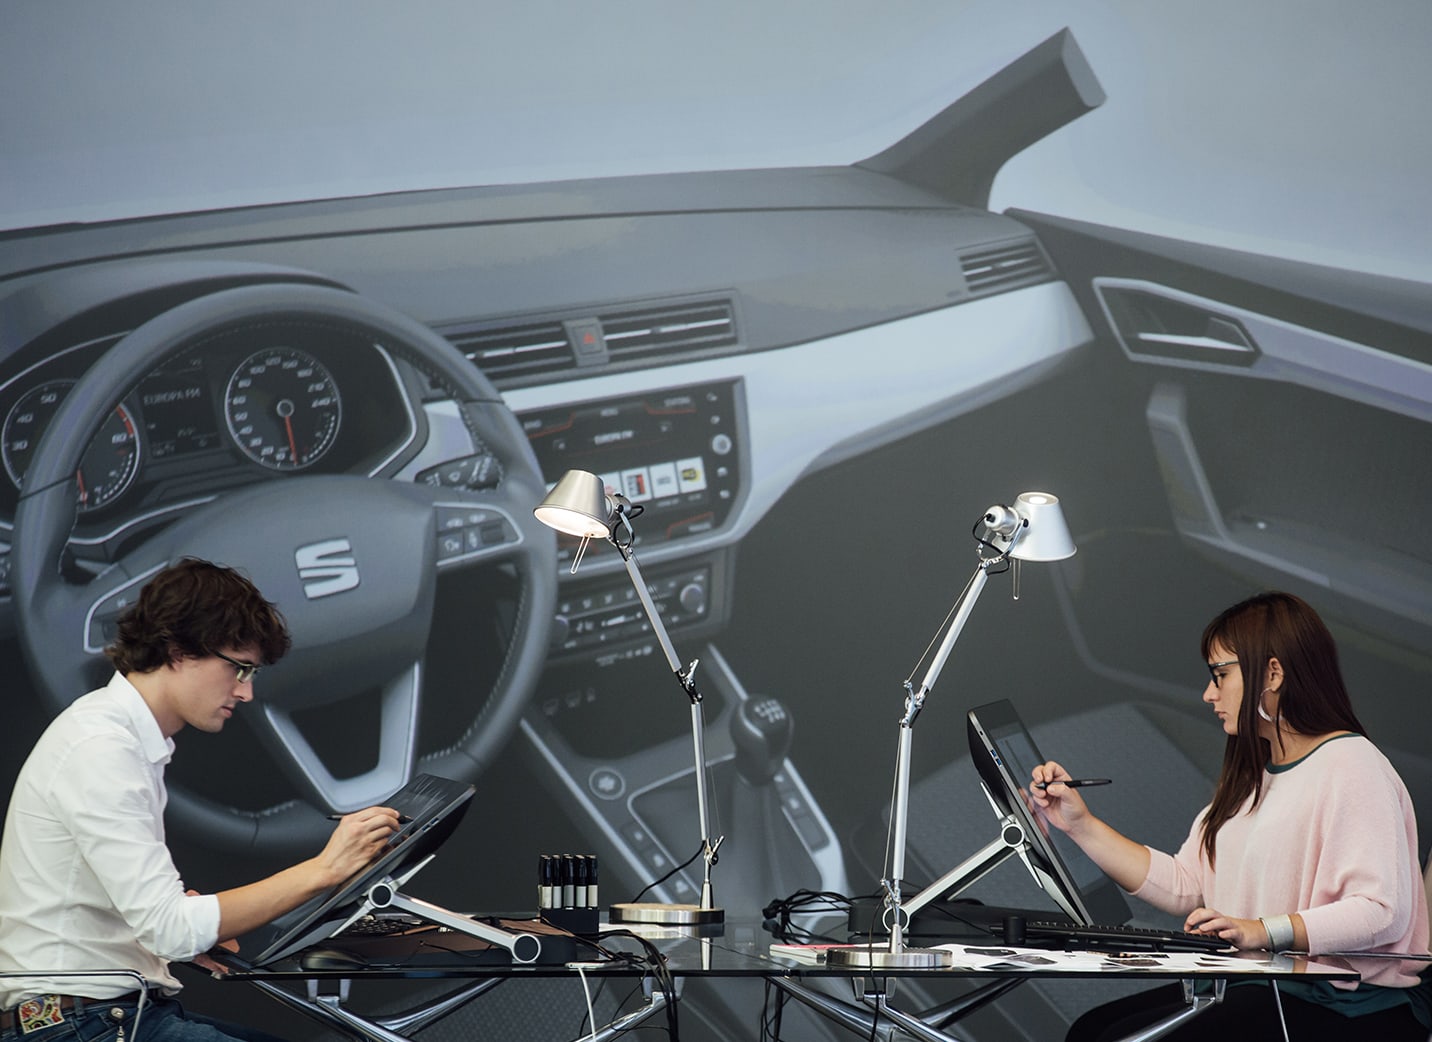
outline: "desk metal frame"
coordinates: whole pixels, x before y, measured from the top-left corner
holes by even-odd
[[[1243,956],[1260,964],[1256,971],[1239,973],[1152,969],[1083,971],[1028,969],[973,970],[964,968],[872,970],[803,963],[767,953],[771,936],[752,924],[728,924],[723,936],[714,937],[677,927],[654,931],[653,943],[664,952],[674,994],[661,990],[648,970],[622,962],[599,968],[585,962],[580,965],[589,979],[642,976],[645,1004],[576,1039],[610,1042],[678,1001],[683,978],[759,978],[838,1025],[868,1039],[884,1023],[921,1042],[962,1042],[947,1026],[1029,979],[1108,978],[1182,981],[1187,1005],[1163,1020],[1129,1036],[1122,1042],[1152,1042],[1223,1000],[1228,979],[1271,981],[1282,979],[1357,980],[1357,973],[1340,967],[1275,956]],[[367,970],[307,971],[287,966],[229,974],[227,979],[248,981],[285,1005],[366,1042],[408,1042],[413,1034],[509,979],[568,978],[576,973],[575,965],[464,966],[387,967]],[[467,985],[435,1001],[398,1015],[366,1016],[347,1008],[351,983],[357,979],[466,979]],[[902,979],[983,981],[974,991],[919,1014],[912,1014],[890,1003],[895,981]],[[844,1000],[810,985],[821,978],[851,982],[853,999]],[[1199,979],[1213,982],[1213,994],[1197,994],[1194,986]]]

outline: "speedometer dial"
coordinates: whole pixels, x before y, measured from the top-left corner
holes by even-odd
[[[78,509],[81,513],[94,511],[112,502],[129,487],[139,470],[140,444],[137,426],[128,408],[121,404],[112,412],[86,450],[76,474],[78,490]],[[38,386],[25,393],[7,413],[0,436],[0,454],[11,481],[19,489],[36,447],[63,400],[76,382],[71,380],[55,380]]]
[[[224,402],[228,429],[238,447],[252,460],[274,470],[300,470],[320,460],[335,443],[341,420],[341,398],[331,373],[313,356],[297,348],[277,347],[252,354],[237,367],[229,379]]]

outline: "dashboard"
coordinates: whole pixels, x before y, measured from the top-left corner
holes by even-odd
[[[1042,378],[1090,338],[1082,312],[1031,232],[1020,223],[866,170],[772,170],[739,177],[671,175],[578,185],[525,197],[503,189],[467,189],[206,215],[179,215],[146,222],[145,255],[125,259],[123,228],[67,228],[37,241],[0,241],[0,304],[18,319],[0,332],[0,403],[7,476],[0,486],[0,533],[13,516],[27,455],[66,386],[112,350],[122,335],[178,305],[233,286],[301,284],[331,286],[395,308],[438,335],[490,380],[519,421],[548,484],[572,466],[590,470],[645,508],[637,544],[655,582],[688,602],[677,626],[714,626],[729,613],[729,552],[803,475],[933,425]],[[218,329],[155,369],[116,408],[79,468],[81,508],[70,547],[79,565],[97,572],[125,545],[211,497],[256,483],[325,474],[358,474],[464,485],[484,454],[440,387],[377,340],[333,335],[274,316],[235,330]],[[600,604],[627,583],[610,551],[559,577],[577,607],[558,614],[553,653],[591,650],[574,631],[588,597]],[[586,620],[587,640],[618,644],[635,635],[620,623]],[[659,213],[633,211],[637,199],[665,201]],[[873,395],[867,376],[878,365],[882,381]]]

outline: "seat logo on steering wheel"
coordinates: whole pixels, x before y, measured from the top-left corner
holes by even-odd
[[[350,542],[347,538],[336,538],[301,546],[294,552],[295,560],[306,598],[312,600],[344,592],[359,586],[360,577]]]

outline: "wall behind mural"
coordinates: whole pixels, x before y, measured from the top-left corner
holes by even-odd
[[[1000,698],[1013,703],[1048,756],[1113,781],[1095,806],[1137,839],[1174,847],[1207,797],[1223,751],[1217,724],[1201,701],[1200,629],[1223,606],[1263,588],[1306,596],[1334,629],[1360,716],[1414,792],[1426,849],[1432,826],[1432,755],[1418,715],[1432,676],[1432,545],[1420,520],[1432,498],[1432,300],[1425,235],[1432,140],[1418,111],[1430,74],[1414,51],[1432,16],[1419,4],[1212,3],[1185,12],[1094,0],[1076,3],[723,4],[718,12],[657,5],[247,5],[231,11],[152,2],[119,9],[11,6],[0,22],[0,390],[5,597],[0,613],[6,720],[0,789],[54,713],[106,675],[100,648],[125,601],[162,562],[193,553],[245,568],[291,619],[296,651],[258,680],[257,697],[221,735],[180,736],[169,835],[186,882],[207,891],[244,882],[321,846],[327,813],[380,800],[416,771],[474,783],[470,811],[411,892],[463,912],[530,911],[540,852],[598,853],[605,899],[629,899],[698,849],[689,710],[614,548],[555,539],[530,510],[566,469],[592,470],[638,505],[635,552],[683,664],[699,659],[721,904],[749,914],[801,888],[870,895],[888,870],[887,821],[905,679],[917,681],[977,558],[971,530],[986,508],[1032,488],[1059,495],[1079,553],[992,578],[914,728],[908,878],[918,887],[989,843],[997,829],[968,754],[965,712]],[[576,982],[508,986],[426,1032],[578,1032],[585,1009]],[[970,1038],[1050,1037],[1103,993],[1043,983],[968,1020]],[[759,986],[691,987],[681,1027],[693,1037],[756,1037]],[[191,978],[195,1004],[250,1016],[296,1038],[325,1032],[236,985]],[[1048,900],[1013,860],[967,892],[992,903],[1046,908]],[[690,900],[700,872],[688,868],[657,886],[659,899]],[[801,1038],[837,1034],[811,1018]]]

